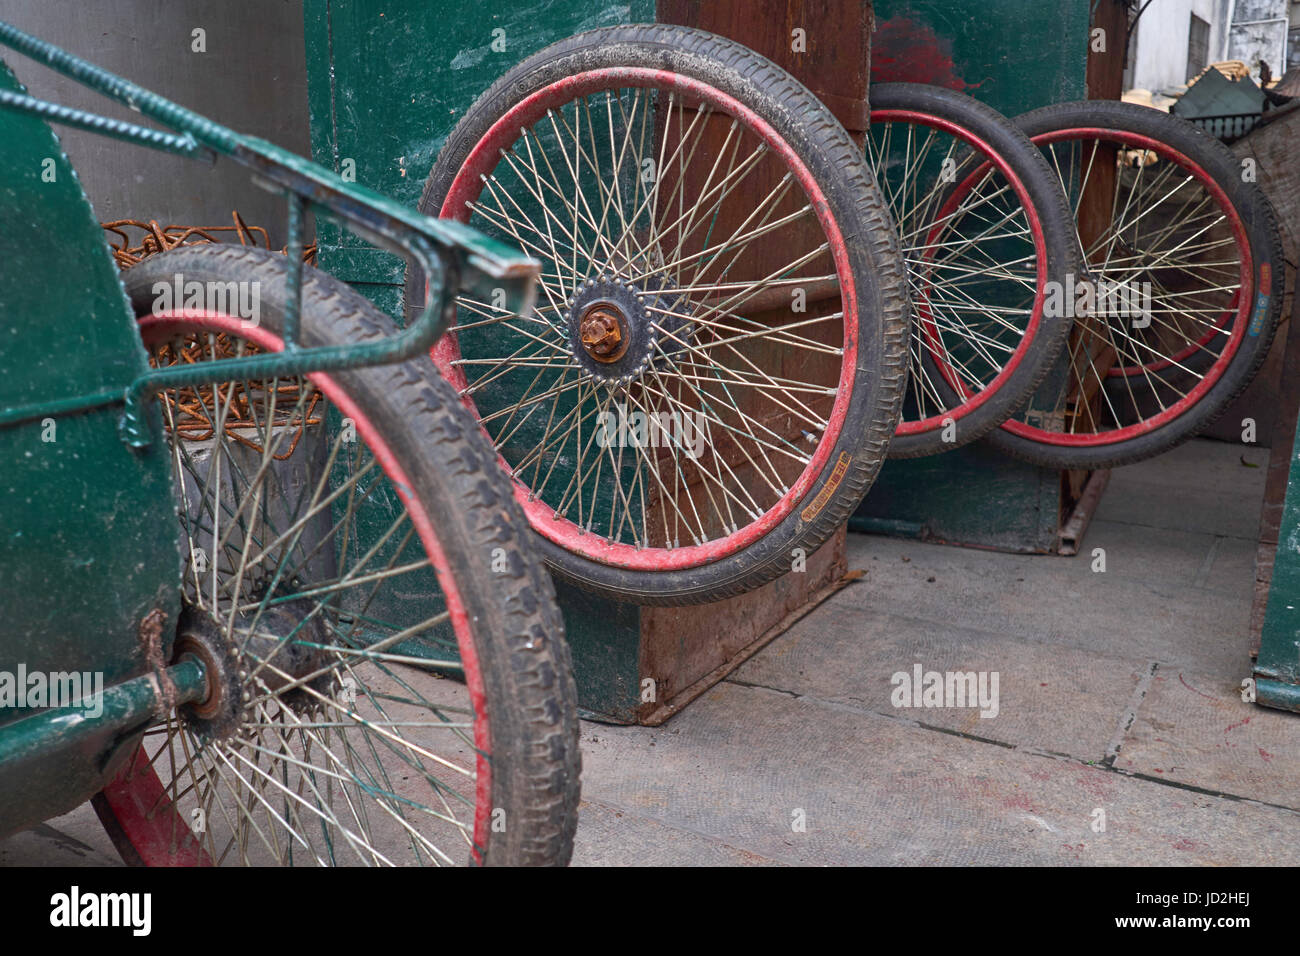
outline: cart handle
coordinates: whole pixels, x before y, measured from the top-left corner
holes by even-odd
[[[141,407],[159,388],[199,385],[238,377],[283,377],[396,362],[426,351],[455,322],[457,294],[463,289],[505,288],[507,308],[527,316],[534,309],[539,263],[459,222],[430,218],[364,186],[344,181],[338,174],[264,140],[240,134],[0,20],[1,43],[176,131],[169,133],[7,91],[0,91],[0,107],[33,114],[51,121],[155,149],[215,160],[219,153],[253,169],[255,182],[288,197],[288,284],[291,292],[281,352],[150,370],[139,376],[122,394],[97,394],[58,402],[62,412],[121,402],[125,405],[120,428],[123,440],[134,447],[147,447],[151,437]],[[316,207],[347,222],[352,231],[373,244],[414,261],[428,278],[423,312],[396,336],[380,341],[339,346],[304,348],[298,342],[302,276],[301,245],[303,218],[308,207]],[[11,409],[5,420],[39,416],[46,408]]]

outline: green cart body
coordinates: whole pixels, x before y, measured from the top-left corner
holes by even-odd
[[[240,135],[0,22],[0,42],[101,92],[172,130],[134,125],[33,99],[0,61],[0,288],[0,590],[6,608],[0,643],[0,837],[68,811],[98,792],[139,745],[143,732],[171,707],[198,699],[206,683],[203,665],[192,657],[172,663],[172,643],[180,604],[183,549],[168,448],[152,396],[160,387],[326,371],[392,362],[426,351],[454,318],[454,298],[462,289],[502,290],[521,312],[532,308],[537,263],[458,224],[430,219],[267,142]],[[126,141],[212,161],[223,155],[250,167],[261,184],[288,197],[290,251],[301,246],[304,215],[310,209],[346,226],[368,242],[417,263],[430,278],[425,312],[391,340],[333,348],[299,347],[296,314],[287,324],[284,351],[183,368],[151,369],[106,240],[80,184],[47,121],[85,129]],[[300,288],[300,256],[289,255],[291,280]],[[76,704],[51,708],[52,688]]]

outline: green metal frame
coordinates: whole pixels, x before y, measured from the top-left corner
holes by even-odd
[[[147,447],[151,437],[141,413],[142,402],[160,388],[206,384],[231,378],[290,376],[396,362],[428,350],[455,320],[455,296],[462,287],[479,288],[493,283],[506,290],[508,304],[524,314],[533,308],[538,263],[462,224],[428,218],[366,187],[344,181],[340,176],[266,141],[238,133],[0,21],[0,42],[178,132],[170,134],[9,91],[0,92],[0,108],[31,114],[50,121],[92,131],[135,144],[189,156],[226,155],[253,169],[261,182],[286,194],[289,202],[288,248],[301,248],[303,215],[309,206],[332,213],[373,244],[412,258],[429,278],[424,312],[397,336],[374,343],[303,349],[298,342],[302,257],[290,254],[288,283],[296,292],[285,320],[284,351],[236,359],[146,371],[123,392],[108,390],[0,409],[0,427],[122,402],[121,437],[133,447]]]

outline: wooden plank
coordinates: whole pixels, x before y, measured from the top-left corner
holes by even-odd
[[[1123,92],[1123,75],[1126,56],[1126,41],[1128,37],[1128,5],[1122,0],[1094,0],[1092,10],[1087,67],[1087,99],[1119,100]],[[1099,38],[1095,32],[1099,29],[1104,32]],[[1097,50],[1098,41],[1104,46]]]
[[[842,526],[826,544],[805,559],[804,570],[790,573],[752,592],[723,601],[701,606],[644,608],[641,617],[641,676],[655,681],[655,700],[642,702],[637,722],[652,726],[662,722],[728,674],[828,596],[846,574],[845,530]]]
[[[687,197],[708,195],[721,173],[759,146],[756,138],[722,114],[702,118],[693,109],[660,101],[655,125],[669,156],[678,155],[676,144],[685,139],[694,158],[688,168],[666,161],[660,175],[658,219],[663,222],[685,221],[670,256],[677,259],[701,256],[696,282],[741,282],[779,275],[783,286],[744,300],[725,312],[700,315],[701,321],[735,325],[742,320],[774,325],[791,322],[792,293],[797,286],[805,292],[806,318],[834,314],[841,306],[835,269],[828,251],[790,272],[790,263],[826,241],[818,221],[809,214],[785,224],[776,236],[711,256],[703,255],[723,238],[745,232],[755,211],[752,199],[777,194],[763,216],[773,221],[798,214],[809,200],[798,187],[791,188],[784,162],[769,154],[745,175],[743,191],[697,218]],[[779,64],[824,99],[844,124],[865,131],[871,4],[859,0],[815,4],[801,0],[663,0],[656,11],[659,21],[703,29],[736,40]],[[685,469],[685,480],[646,492],[652,543],[662,544],[674,514],[698,515],[709,534],[723,533],[725,516],[709,500],[710,490],[699,480],[701,473],[733,473],[744,487],[753,489],[759,506],[768,507],[775,502],[774,487],[787,487],[799,476],[800,463],[782,456],[762,456],[725,438],[725,429],[717,429],[703,458]],[[758,336],[734,343],[725,352],[726,361],[788,379],[834,387],[840,376],[840,360],[828,350],[843,346],[838,322],[800,328],[799,336],[829,346],[826,353],[792,347],[776,338]],[[673,389],[673,407],[699,409],[705,397],[717,409],[734,409],[737,428],[755,420],[796,447],[804,445],[807,420],[784,410],[760,389],[736,389],[697,380]],[[809,416],[828,418],[833,400],[829,395],[800,400]],[[716,297],[725,305],[730,293],[721,291]]]
[[[1067,354],[1081,357],[1071,363],[1070,374],[1073,381],[1066,407],[1065,429],[1069,429],[1074,419],[1086,416],[1085,430],[1101,418],[1101,387],[1103,378],[1118,359],[1118,353],[1110,343],[1104,319],[1081,318],[1070,333]],[[1127,6],[1120,0],[1100,0],[1092,9],[1086,70],[1087,95],[1089,99],[1119,100],[1122,92],[1128,20]],[[1115,192],[1118,183],[1117,152],[1114,147],[1102,146],[1080,174],[1088,176],[1087,186],[1080,198],[1077,216],[1079,236],[1084,249],[1088,249],[1111,228]],[[1063,526],[1082,499],[1093,473],[1085,470],[1062,471],[1061,521]],[[1092,258],[1102,258],[1103,249],[1097,249]],[[1104,480],[1094,486],[1104,489]],[[1085,380],[1077,380],[1082,372]]]
[[[1119,0],[1100,0],[1092,9],[1086,76],[1088,99],[1117,100],[1121,97],[1124,59],[1124,44],[1127,37],[1127,9]],[[1091,423],[1099,419],[1101,382],[1118,357],[1105,328],[1105,319],[1090,320],[1084,317],[1077,322],[1070,336],[1069,354],[1087,356],[1070,370],[1075,377],[1066,414],[1073,418],[1084,414]],[[1088,250],[1111,229],[1115,191],[1118,183],[1117,152],[1114,146],[1100,145],[1088,162],[1081,162],[1080,178],[1087,174],[1087,186],[1080,198],[1077,215],[1079,236],[1084,249]],[[1076,496],[1085,479],[1076,474],[1067,478],[1067,489]],[[1097,264],[1104,256],[1104,250],[1099,248],[1091,255],[1090,264]],[[1084,382],[1076,381],[1079,373],[1084,373]]]
[[[873,15],[871,0],[659,0],[657,14],[658,21],[694,27],[739,41],[787,70],[822,100],[850,133],[864,134],[868,124],[867,95]],[[803,44],[794,43],[794,30],[804,30]]]

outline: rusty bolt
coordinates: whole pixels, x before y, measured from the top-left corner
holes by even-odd
[[[597,306],[592,308],[584,315],[579,329],[581,340],[587,352],[598,361],[609,363],[616,361],[625,353],[626,347],[620,316],[608,309]]]

